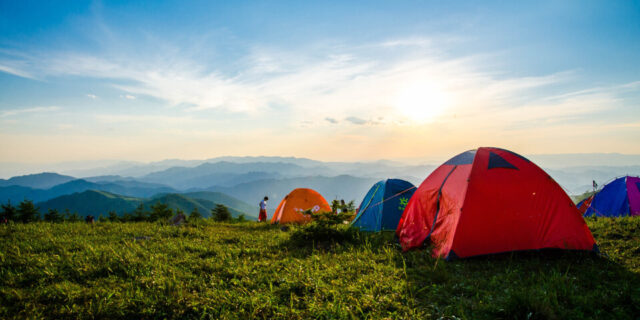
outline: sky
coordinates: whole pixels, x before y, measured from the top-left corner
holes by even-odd
[[[0,1],[0,163],[48,163],[65,161],[199,159],[221,156],[293,156],[332,161],[445,158],[480,146],[499,146],[522,154],[601,153],[640,154],[640,1],[321,1]]]

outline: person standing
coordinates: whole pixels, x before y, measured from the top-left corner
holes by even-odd
[[[259,216],[258,221],[261,222],[265,222],[267,218],[267,210],[266,212],[268,198],[266,195],[263,200],[259,203],[260,210],[259,211]]]

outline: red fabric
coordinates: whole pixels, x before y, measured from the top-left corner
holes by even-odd
[[[433,256],[446,257],[453,252],[458,257],[465,257],[510,251],[549,248],[592,250],[595,242],[586,224],[574,204],[558,184],[536,165],[509,151],[495,148],[478,148],[472,164],[456,165],[443,165],[434,171],[419,187],[406,208],[397,232],[404,251],[422,245],[431,229],[437,206],[437,195],[442,185],[438,217],[429,240],[434,245]],[[488,170],[489,156],[491,152],[501,157],[517,169],[497,167]],[[451,173],[443,185],[446,175]]]
[[[267,217],[267,213],[265,209],[260,209],[258,220],[260,222],[266,221]]]
[[[594,195],[592,195],[583,201],[580,207],[578,207],[580,214],[584,216],[585,213],[589,207],[592,201],[593,201]]]

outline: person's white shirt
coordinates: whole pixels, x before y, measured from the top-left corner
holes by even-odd
[[[260,209],[262,210],[266,210],[267,206],[267,202],[264,200],[262,200],[259,205],[260,205]]]

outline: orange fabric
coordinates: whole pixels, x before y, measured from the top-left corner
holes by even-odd
[[[320,212],[331,212],[331,208],[327,201],[317,192],[311,189],[302,188],[298,188],[289,193],[279,204],[271,220],[271,224],[280,223],[278,224],[295,223],[305,223],[310,221],[310,217],[303,214],[300,212],[310,209],[315,213]]]

